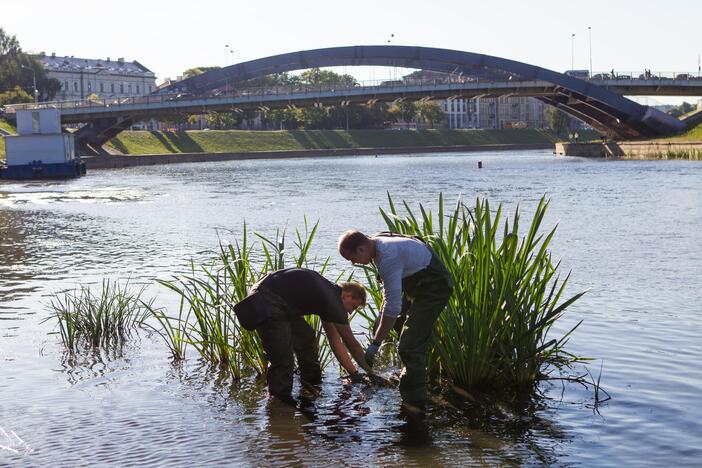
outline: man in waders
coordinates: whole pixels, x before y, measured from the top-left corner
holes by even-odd
[[[365,350],[365,359],[371,366],[374,357],[383,341],[394,327],[400,335],[398,351],[403,365],[400,383],[400,391],[403,402],[403,408],[413,414],[423,414],[427,399],[426,376],[426,355],[434,324],[447,303],[452,289],[448,273],[444,265],[427,245],[418,239],[390,233],[369,237],[356,230],[349,230],[340,237],[338,247],[341,255],[352,262],[365,265],[373,262],[378,270],[383,287],[383,304],[379,323],[375,326],[373,339]]]
[[[292,392],[294,365],[293,353],[297,358],[302,386],[313,386],[321,383],[322,373],[319,361],[318,341],[315,332],[302,316],[309,314],[319,315],[330,346],[335,356],[354,382],[360,380],[360,375],[349,356],[349,352],[361,368],[371,375],[372,369],[365,361],[363,349],[353,335],[349,322],[348,314],[365,304],[366,292],[361,284],[353,283],[333,284],[318,273],[304,268],[287,268],[269,274],[252,287],[250,295],[233,307],[240,323],[244,328],[257,331],[269,362],[267,381],[270,394],[287,403],[294,403]]]

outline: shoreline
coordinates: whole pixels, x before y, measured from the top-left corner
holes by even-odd
[[[676,141],[664,140],[648,140],[646,141],[610,142],[560,142],[555,144],[555,152],[557,156],[570,156],[592,158],[602,158],[628,160],[702,160],[702,141],[692,140],[687,141],[683,140]]]
[[[540,144],[503,144],[448,146],[420,146],[373,148],[349,148],[327,149],[293,150],[249,152],[199,153],[177,153],[134,155],[111,155],[89,156],[82,157],[88,170],[97,169],[115,169],[142,166],[200,162],[210,162],[257,159],[286,159],[312,157],[332,157],[404,154],[431,153],[472,152],[553,149],[553,144]]]

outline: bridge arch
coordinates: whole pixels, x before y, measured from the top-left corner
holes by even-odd
[[[286,53],[232,65],[183,80],[159,91],[161,93],[180,91],[199,93],[222,86],[226,83],[235,83],[272,74],[319,67],[348,66],[393,66],[469,75],[477,70],[493,70],[503,72],[519,80],[540,80],[553,84],[556,90],[553,95],[537,97],[542,101],[555,106],[600,130],[620,138],[648,137],[669,134],[683,129],[684,125],[678,120],[655,109],[637,103],[596,84],[533,65],[499,57],[455,50],[414,46],[353,46],[326,48]]]

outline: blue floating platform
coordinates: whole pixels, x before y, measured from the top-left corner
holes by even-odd
[[[5,179],[15,179],[19,180],[34,179],[61,178],[68,178],[79,177],[86,174],[86,170],[85,163],[79,160],[73,160],[63,163],[45,164],[40,161],[33,161],[29,164],[15,165],[0,167],[0,178]]]

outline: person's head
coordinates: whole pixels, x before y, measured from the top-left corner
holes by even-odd
[[[351,313],[359,307],[364,306],[366,302],[366,290],[361,284],[353,282],[345,282],[340,285],[342,290],[341,295],[342,302],[347,313]]]
[[[362,264],[366,264],[370,263],[373,257],[373,241],[364,234],[356,230],[348,230],[340,236],[338,243],[338,249],[341,256],[353,263]]]

